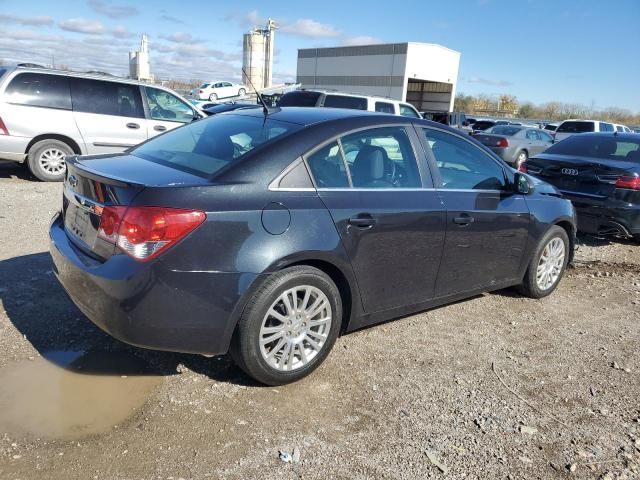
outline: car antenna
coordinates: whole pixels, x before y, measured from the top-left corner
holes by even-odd
[[[257,97],[259,102],[262,106],[263,108],[263,112],[265,119],[265,121],[267,117],[270,112],[270,110],[266,103],[259,92],[258,91],[254,86],[250,78],[242,67],[242,72],[244,76],[249,83],[249,84],[256,94]]]

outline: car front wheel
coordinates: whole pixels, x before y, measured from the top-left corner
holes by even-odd
[[[212,101],[216,101],[218,98],[217,94],[213,93],[212,92],[209,96],[209,100]]]
[[[529,297],[539,299],[551,294],[559,284],[568,263],[570,243],[567,233],[564,229],[558,226],[553,226],[549,230],[543,237],[536,248],[528,266],[523,282],[519,288],[520,292]]]
[[[230,352],[233,359],[247,374],[263,384],[280,385],[296,381],[308,375],[324,361],[335,343],[341,325],[342,313],[341,298],[336,286],[328,276],[318,269],[305,266],[295,266],[273,274],[252,296],[244,310],[235,332]]]

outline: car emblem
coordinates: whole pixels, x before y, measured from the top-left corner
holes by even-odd
[[[565,168],[564,167],[561,171],[562,174],[567,175],[577,176],[579,172],[578,171],[577,169]]]
[[[68,181],[69,185],[73,188],[77,187],[78,183],[78,179],[74,176],[76,175],[72,175],[68,177]]]

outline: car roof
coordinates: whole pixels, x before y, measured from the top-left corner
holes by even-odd
[[[283,107],[271,111],[268,118],[280,121],[297,124],[305,126],[324,122],[346,118],[364,117],[377,118],[387,121],[390,119],[396,121],[400,118],[410,121],[412,117],[401,117],[396,115],[384,114],[362,110],[337,108],[315,107]],[[262,109],[242,109],[234,111],[234,114],[258,117],[262,117],[263,113]]]
[[[160,85],[150,84],[150,83],[103,73],[78,72],[72,71],[55,69],[43,67],[30,67],[16,66],[10,71],[20,72],[49,74],[60,75],[70,77],[91,79],[138,85],[151,86],[158,88],[167,88]]]
[[[589,132],[587,133],[581,133],[577,135],[571,136],[578,138],[585,138],[596,137],[594,138],[609,136],[615,139],[624,140],[638,141],[639,137],[638,133],[628,132]]]

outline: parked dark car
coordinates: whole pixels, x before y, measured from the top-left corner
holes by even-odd
[[[537,128],[528,128],[520,126],[510,125],[497,125],[482,132],[477,133],[474,138],[489,148],[506,162],[517,168],[522,163],[531,155],[541,153],[553,144],[553,139],[551,135]]]
[[[474,133],[488,129],[496,125],[496,122],[491,120],[477,120],[472,126],[473,133]]]
[[[69,157],[62,208],[49,227],[55,274],[78,307],[101,328],[125,342],[154,349],[217,355],[229,351],[239,366],[260,382],[273,385],[294,381],[310,373],[325,359],[339,334],[488,291],[515,285],[526,295],[538,299],[554,291],[573,252],[575,224],[573,206],[552,187],[510,168],[472,138],[452,129],[420,119],[340,109],[283,108],[265,117],[260,109],[248,109],[214,116],[170,132],[117,156]]]
[[[554,185],[568,198],[573,202],[578,213],[579,230],[596,235],[621,235],[625,237],[633,237],[640,242],[640,136],[636,134],[622,133],[585,133],[569,137],[554,145],[541,154],[531,158],[521,166],[521,170],[526,172]]]
[[[237,110],[242,109],[253,108],[257,108],[262,106],[256,104],[234,103],[226,103],[220,104],[202,109],[208,117],[217,114]]]

